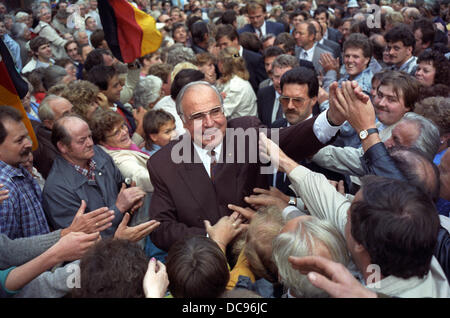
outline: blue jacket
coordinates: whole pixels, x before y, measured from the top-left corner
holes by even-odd
[[[285,32],[284,25],[280,23],[265,20],[266,26],[266,34],[273,34],[276,36],[281,33]],[[256,33],[256,31],[254,27],[250,24],[246,24],[246,25],[237,31],[239,35],[240,34],[244,32],[247,32]]]

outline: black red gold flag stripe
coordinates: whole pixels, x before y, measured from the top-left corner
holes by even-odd
[[[125,0],[98,0],[98,6],[99,12],[106,40],[110,49],[115,57],[121,61],[127,63],[131,63],[137,58],[156,51],[160,46],[162,41],[162,37],[160,33],[156,28],[156,22],[154,18],[135,7]]]
[[[16,69],[12,58],[7,48],[2,39],[0,39],[0,105],[5,106],[12,106],[21,112],[23,119],[23,121],[28,131],[30,137],[33,143],[33,150],[37,149],[38,143],[33,129],[31,123],[23,106],[21,100],[28,92],[28,85],[20,76]]]

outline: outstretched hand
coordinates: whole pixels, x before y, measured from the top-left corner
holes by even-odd
[[[375,127],[375,111],[369,97],[362,92],[356,81],[350,82],[349,80],[342,83],[341,88],[336,88],[336,106],[345,116],[348,121],[355,130],[358,131]]]
[[[270,161],[272,165],[278,169],[278,171],[289,173],[296,167],[299,165],[287,156],[279,147],[278,145],[274,143],[271,139],[267,138],[264,133],[260,132],[259,137],[259,152],[261,157],[266,161]]]
[[[114,211],[110,210],[106,207],[100,208],[88,213],[85,213],[86,203],[83,199],[80,206],[70,226],[62,231],[61,235],[63,236],[71,232],[83,232],[87,234],[97,232],[101,232],[112,226],[112,221],[114,218]]]
[[[323,257],[319,256],[296,257],[290,256],[289,261],[294,269],[307,276],[309,281],[316,287],[321,289],[328,293],[331,297],[338,298],[376,298],[377,294],[367,289],[356,280],[344,265],[335,262]]]
[[[153,220],[148,221],[132,227],[128,226],[131,217],[129,213],[126,213],[123,218],[116,231],[113,238],[119,239],[123,239],[128,240],[132,242],[137,242],[139,241],[148,235],[160,225],[160,222]]]
[[[211,225],[210,221],[206,220],[204,222],[206,230],[210,238],[216,242],[221,248],[225,252],[227,246],[237,235],[243,231],[245,227],[241,224],[243,219],[232,215],[222,217],[215,225]]]

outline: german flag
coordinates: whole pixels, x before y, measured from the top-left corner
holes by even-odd
[[[110,49],[115,57],[119,60],[126,63],[131,63],[137,58],[156,51],[160,46],[162,41],[162,37],[160,33],[156,28],[156,22],[154,18],[130,4],[125,0],[98,0],[98,6],[99,12],[106,40]]]
[[[7,48],[2,39],[0,39],[0,105],[5,106],[12,106],[21,112],[23,119],[23,121],[33,142],[33,150],[37,150],[38,143],[30,121],[24,108],[20,100],[27,95],[28,89],[28,85],[21,77],[17,71],[13,60]]]

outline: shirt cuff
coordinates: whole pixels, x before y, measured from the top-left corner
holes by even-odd
[[[325,111],[320,113],[316,119],[314,123],[313,128],[314,133],[318,139],[321,143],[325,144],[334,137],[339,130],[342,125],[338,126],[333,126],[328,122],[327,115],[328,110]]]
[[[300,211],[297,207],[290,205],[283,209],[282,214],[283,219],[285,222],[290,220],[294,218],[302,215],[306,215],[304,212]]]

